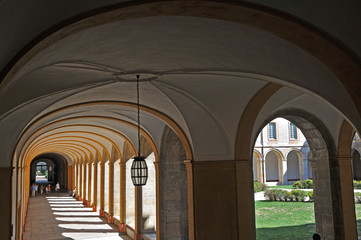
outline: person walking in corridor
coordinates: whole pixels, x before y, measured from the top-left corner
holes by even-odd
[[[35,193],[36,189],[34,182],[32,185],[32,197],[35,197]]]

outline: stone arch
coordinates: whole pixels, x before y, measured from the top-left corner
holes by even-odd
[[[327,57],[318,56],[322,59],[323,58],[327,59]],[[334,59],[334,58],[335,57],[331,58]],[[325,52],[327,51],[322,51]],[[190,11],[189,9],[188,11]],[[276,23],[275,25],[277,25]],[[302,41],[301,39],[300,41]],[[350,86],[349,88],[351,88]],[[315,48],[314,47],[314,49],[315,49]],[[316,47],[316,49],[317,49],[317,48]],[[336,67],[335,66],[335,68],[336,68]],[[341,69],[341,68],[340,67],[340,69]],[[10,75],[11,75],[11,74],[10,73]],[[345,79],[345,81],[346,81],[346,80]],[[347,84],[346,83],[346,85],[347,85]]]
[[[188,227],[188,219],[189,207],[187,203],[188,199],[187,185],[183,183],[187,182],[187,171],[184,162],[186,159],[185,151],[182,143],[177,134],[170,128],[166,126],[163,130],[162,141],[161,139],[160,161],[156,166],[159,172],[159,203],[162,207],[160,213],[160,219],[162,219],[159,228],[159,233],[160,239],[187,239],[191,233],[192,229],[191,225]],[[177,216],[176,219],[170,216]]]
[[[283,182],[283,169],[282,164],[283,156],[281,152],[276,149],[272,149],[266,153],[265,154],[265,163],[266,167],[265,172],[266,177],[266,182],[271,183],[277,183]]]
[[[344,120],[342,123],[341,128],[339,133],[338,146],[338,155],[337,157],[339,166],[341,191],[342,205],[343,223],[343,227],[344,235],[345,239],[357,239],[358,236],[357,231],[356,219],[354,199],[354,192],[352,178],[352,159],[350,155],[351,154],[352,140],[355,134],[355,130],[348,121]]]
[[[257,150],[254,150],[253,153],[253,158],[252,163],[253,163],[252,167],[253,171],[253,180],[256,181],[261,182],[259,183],[264,182],[262,178],[262,159],[261,153]]]
[[[355,180],[361,180],[361,156],[359,151],[358,150],[354,150],[352,154],[352,156],[353,178]]]
[[[340,188],[340,174],[336,155],[337,153],[335,143],[332,136],[326,126],[317,118],[304,110],[296,109],[289,109],[285,110],[281,110],[277,112],[264,121],[265,124],[277,117],[282,117],[294,123],[302,132],[306,138],[310,148],[310,160],[312,167],[312,172],[314,183],[315,209],[316,231],[325,239],[342,239],[344,235],[342,216],[342,205],[340,192],[336,190]]]

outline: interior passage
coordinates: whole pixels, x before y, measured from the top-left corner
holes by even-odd
[[[99,217],[99,212],[93,212],[92,208],[84,207],[81,201],[76,200],[67,194],[63,193],[59,194],[53,194],[36,196],[29,199],[28,213],[26,218],[25,231],[23,235],[23,240],[46,239],[86,239],[127,240],[131,239],[118,231],[117,227],[113,224],[108,224],[105,218]]]

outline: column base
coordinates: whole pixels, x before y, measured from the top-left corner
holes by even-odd
[[[142,240],[142,234],[140,233],[134,233],[134,240]]]
[[[87,207],[91,207],[91,202],[89,201],[87,201]]]
[[[93,205],[93,212],[96,212],[97,210],[97,206],[95,205]]]
[[[126,224],[124,223],[119,223],[119,232],[122,233],[126,233]]]
[[[109,214],[108,219],[108,223],[114,223],[114,221],[113,216],[110,216]]]
[[[86,207],[87,203],[86,199],[83,199],[82,203],[83,201],[83,205],[85,205]]]
[[[99,215],[100,217],[104,217],[105,215],[105,214],[104,210],[100,210]]]

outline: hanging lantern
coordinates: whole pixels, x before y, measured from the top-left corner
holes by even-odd
[[[141,156],[140,155],[140,115],[139,94],[139,75],[137,75],[137,116],[138,122],[137,120],[138,126],[138,155],[132,158],[134,159],[131,168],[131,178],[134,186],[139,186],[146,185],[146,184],[148,177],[148,170],[147,165],[145,159],[145,157]]]
[[[134,160],[131,167],[131,178],[134,186],[139,186],[146,185],[147,180],[148,176],[148,170],[147,165],[145,159],[145,157],[141,156],[137,156],[133,158]]]

